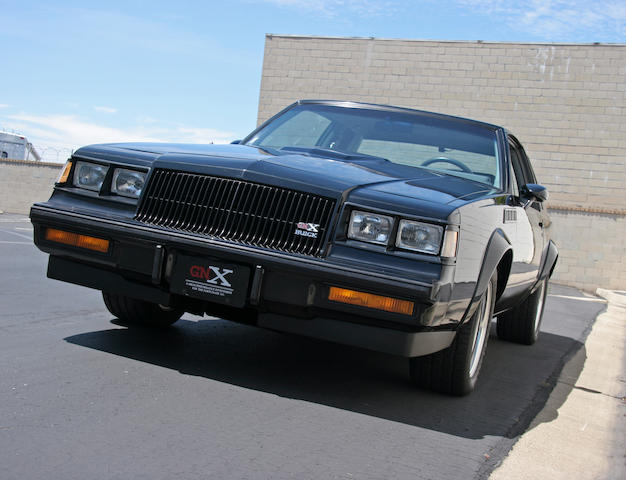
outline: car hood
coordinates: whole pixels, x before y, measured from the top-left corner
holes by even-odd
[[[277,154],[255,147],[240,145],[209,145],[185,144],[126,143],[88,146],[78,150],[74,155],[108,159],[112,156],[123,158],[133,157],[138,163],[151,166],[241,179],[311,192],[317,194],[385,208],[418,209],[420,213],[435,217],[446,217],[453,210],[464,203],[489,194],[494,190],[485,185],[462,178],[435,172],[427,169],[402,165],[373,157],[365,159],[341,159],[303,153],[288,152]],[[416,207],[416,202],[421,204],[422,208]]]

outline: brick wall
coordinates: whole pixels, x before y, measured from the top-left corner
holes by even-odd
[[[525,146],[540,180],[550,191],[550,205],[559,232],[557,238],[561,251],[560,264],[555,274],[557,281],[584,288],[626,288],[626,251],[623,240],[626,234],[626,45],[548,44],[528,44],[305,37],[268,35],[266,39],[258,118],[259,124],[297,99],[312,98],[351,100],[397,105],[474,118],[504,126],[512,131]]]
[[[0,212],[28,214],[32,203],[47,200],[51,195],[54,183],[63,165],[58,164],[28,161],[0,160]]]

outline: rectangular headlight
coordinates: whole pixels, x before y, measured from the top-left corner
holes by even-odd
[[[76,163],[73,180],[73,184],[77,187],[95,191],[100,191],[103,182],[109,168],[108,166],[80,161]]]
[[[139,198],[145,182],[146,173],[127,169],[118,168],[114,170],[111,188],[111,192],[115,194],[132,198]]]
[[[387,244],[393,227],[393,217],[373,213],[360,211],[352,211],[347,236],[349,238],[366,242],[385,245]]]
[[[408,220],[401,220],[399,226],[396,239],[396,247],[429,254],[437,255],[440,249],[443,232],[442,226]]]

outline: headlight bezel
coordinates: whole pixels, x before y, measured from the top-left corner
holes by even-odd
[[[345,223],[344,238],[351,246],[404,256],[424,256],[424,258],[435,258],[445,261],[453,260],[456,256],[456,251],[458,236],[458,227],[445,221],[437,221],[436,219],[424,218],[400,212],[380,210],[357,204],[347,203],[343,217]],[[377,243],[356,238],[350,234],[354,212],[364,214],[391,218],[391,232],[386,243]],[[401,232],[400,225],[404,222],[423,225],[438,231],[438,242],[436,250],[430,251],[424,249],[410,248],[398,241]],[[445,245],[446,252],[442,251]],[[453,243],[448,240],[453,240]]]
[[[54,188],[56,190],[63,190],[78,195],[100,199],[104,201],[119,203],[130,205],[137,205],[142,193],[145,189],[146,183],[150,173],[151,167],[126,162],[108,161],[80,156],[73,156],[68,159],[68,163],[71,163],[70,171],[66,181],[56,182]],[[143,184],[142,189],[136,196],[124,195],[113,187],[114,174],[119,170],[133,172],[143,176]],[[86,185],[79,181],[80,170],[79,167],[85,165],[98,168],[102,171],[106,170],[102,183],[97,190],[95,185]]]

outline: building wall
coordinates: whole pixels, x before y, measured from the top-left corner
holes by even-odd
[[[268,35],[266,39],[258,118],[259,124],[297,99],[312,98],[351,100],[397,105],[478,119],[504,126],[513,132],[524,145],[540,180],[550,191],[549,207],[558,231],[556,235],[561,252],[560,262],[555,274],[555,281],[584,288],[626,288],[626,251],[623,240],[626,234],[626,45],[556,44],[529,44],[306,37]]]
[[[28,214],[32,203],[48,200],[52,192],[54,183],[64,165],[31,161],[7,160],[0,160],[0,212]]]

